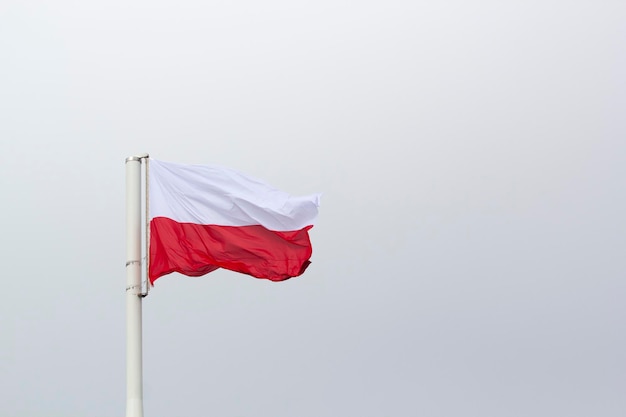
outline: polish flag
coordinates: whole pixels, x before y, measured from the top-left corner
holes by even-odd
[[[219,268],[223,268],[274,281],[282,281],[302,274],[310,263],[312,251],[308,231],[313,225],[318,213],[320,194],[298,197],[294,197],[263,182],[233,170],[214,165],[186,165],[149,159],[149,278],[151,283],[161,276],[174,272],[190,276],[201,276]]]

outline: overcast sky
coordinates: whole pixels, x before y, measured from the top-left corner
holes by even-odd
[[[146,417],[384,417],[389,416],[462,417],[623,417],[626,413],[626,195],[623,188],[626,175],[626,3],[620,0],[406,1],[238,1],[46,1],[0,0],[0,190],[1,196],[0,415],[8,417],[111,417],[125,414],[125,275],[124,158],[146,152],[156,159],[185,163],[213,163],[244,171],[294,195],[323,192],[319,221],[311,231],[313,262],[303,276],[278,284],[223,270],[196,279],[173,274],[159,279],[144,303],[144,388]]]

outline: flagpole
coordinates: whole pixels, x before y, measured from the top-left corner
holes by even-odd
[[[127,340],[126,347],[126,365],[127,369],[126,376],[127,390],[126,417],[143,417],[142,361],[142,292],[141,277],[142,273],[141,266],[141,164],[146,155],[128,157],[125,161],[126,169],[126,336]]]

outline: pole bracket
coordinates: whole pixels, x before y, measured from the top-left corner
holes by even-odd
[[[125,160],[126,164],[127,162],[136,161],[142,161],[140,160],[149,158],[149,154],[148,153],[144,153],[144,154],[133,156],[127,157]]]

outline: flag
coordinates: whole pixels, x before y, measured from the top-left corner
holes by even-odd
[[[231,169],[212,165],[186,165],[150,159],[148,177],[149,199],[149,278],[151,283],[161,276],[174,272],[190,276],[200,276],[221,268],[275,281],[282,281],[302,274],[310,263],[312,249],[308,231],[313,225],[318,213],[320,194],[298,197],[294,197],[263,182]]]

